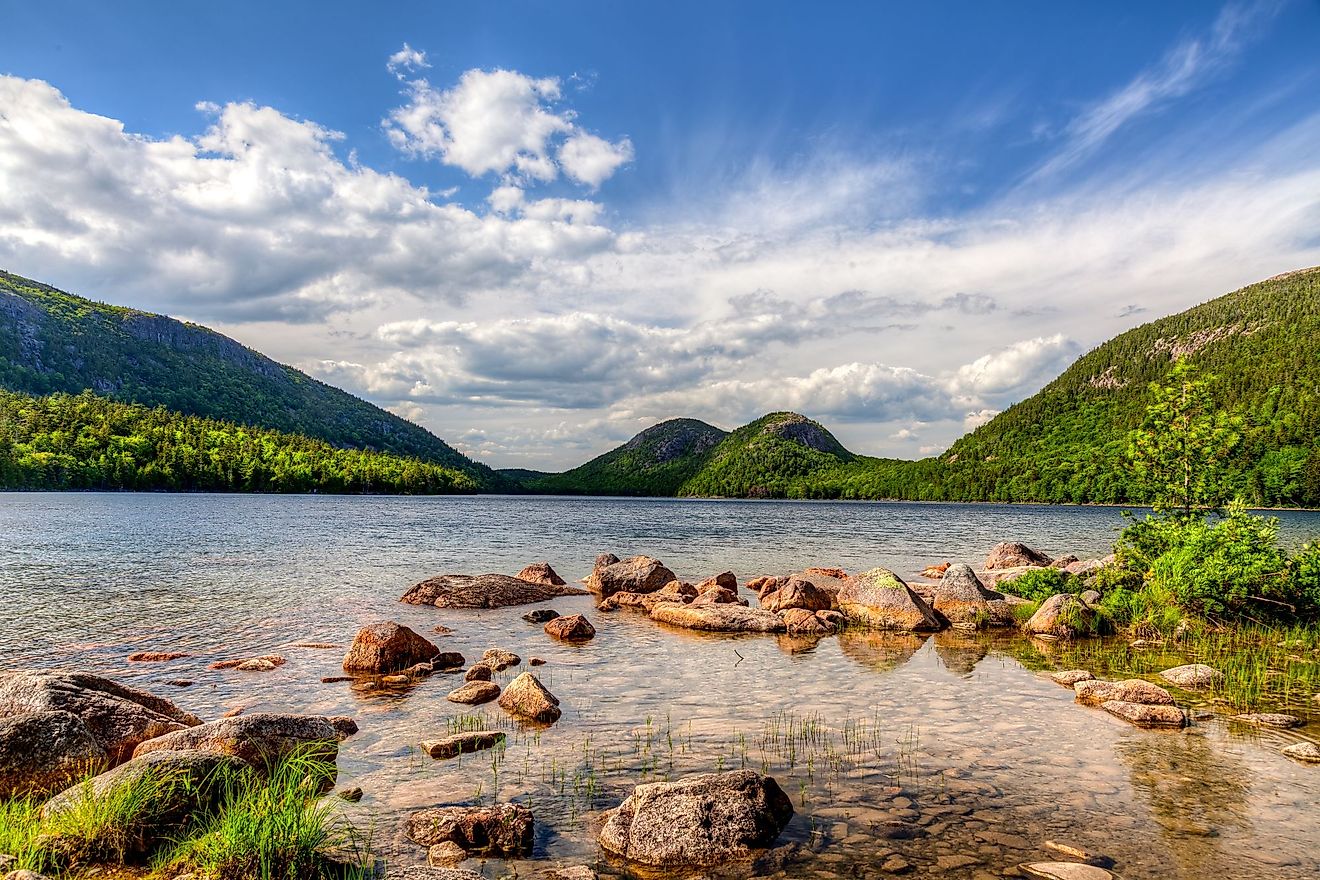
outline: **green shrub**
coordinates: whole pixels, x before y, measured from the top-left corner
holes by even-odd
[[[1011,580],[1001,584],[1002,588],[1008,592],[1034,602],[1041,602],[1056,594],[1080,592],[1082,588],[1079,578],[1055,568],[1041,568],[1030,570]]]
[[[1280,592],[1286,560],[1277,543],[1278,520],[1250,515],[1241,502],[1235,502],[1217,523],[1196,519],[1180,524],[1177,542],[1154,560],[1147,583],[1154,592],[1170,596],[1183,609],[1199,615],[1235,615],[1263,613],[1260,601]]]
[[[1287,570],[1287,588],[1291,599],[1295,601],[1300,615],[1312,619],[1320,618],[1320,542],[1313,541],[1307,544],[1289,559]]]

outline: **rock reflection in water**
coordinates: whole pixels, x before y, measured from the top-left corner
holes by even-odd
[[[942,664],[951,672],[963,678],[970,677],[978,664],[989,654],[989,648],[985,641],[974,636],[961,633],[956,630],[947,630],[933,636],[934,649]]]
[[[888,631],[857,629],[846,629],[837,636],[840,651],[847,657],[866,669],[883,672],[891,671],[905,665],[921,648],[930,636]]]

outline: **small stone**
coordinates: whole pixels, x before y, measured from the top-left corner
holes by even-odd
[[[1129,679],[1115,682],[1096,680],[1080,681],[1074,686],[1076,701],[1085,705],[1098,706],[1109,701],[1119,701],[1149,705],[1174,705],[1173,697],[1163,688],[1140,679]]]
[[[901,856],[897,855],[893,855],[886,859],[881,866],[881,870],[891,874],[904,874],[909,872],[913,869],[913,865]]]
[[[492,648],[483,653],[481,661],[492,667],[496,671],[502,671],[507,668],[521,664],[521,658],[517,654],[500,649]]]
[[[436,741],[422,742],[422,749],[431,757],[437,759],[451,758],[464,753],[469,753],[491,748],[505,741],[506,736],[503,732],[486,730],[456,734]]]
[[[185,679],[175,679],[164,682],[169,686],[184,688],[192,686],[195,683],[191,680]]]
[[[522,619],[530,623],[543,624],[555,619],[560,616],[558,612],[552,609],[537,609],[523,615]]]
[[[255,658],[244,661],[235,668],[239,671],[270,671],[276,669],[277,665],[269,659],[263,658]]]
[[[948,855],[938,856],[936,860],[936,867],[941,870],[946,871],[951,871],[969,867],[973,865],[979,864],[982,860],[971,856],[954,854],[956,855]]]
[[[528,662],[530,666],[541,666],[546,664],[546,660],[542,658],[538,657],[531,657]]]
[[[1249,713],[1232,716],[1229,720],[1245,724],[1281,729],[1288,729],[1299,726],[1303,723],[1301,719],[1295,716],[1281,713]]]
[[[284,665],[287,661],[283,656],[271,654],[253,658],[245,658],[214,662],[210,664],[208,668],[214,670],[220,670],[237,669],[255,661],[264,661],[272,665],[271,668]]]
[[[468,669],[465,675],[465,681],[469,682],[478,681],[492,681],[493,673],[491,667],[482,663],[478,663]]]
[[[363,789],[357,786],[341,789],[336,793],[338,797],[348,802],[355,803],[360,802],[364,795]]]
[[[355,679],[351,676],[327,676],[320,679],[321,683],[327,684],[349,682]]]
[[[405,674],[393,674],[391,675],[386,675],[381,678],[382,683],[393,685],[407,684],[411,682],[411,677]]]
[[[579,865],[564,868],[554,869],[548,872],[547,877],[551,880],[599,880],[599,876],[595,870],[585,865]]]
[[[1187,718],[1182,709],[1176,706],[1140,704],[1116,700],[1112,700],[1101,704],[1104,710],[1114,716],[1140,727],[1147,728],[1181,728],[1186,726]]]
[[[428,848],[427,856],[428,864],[433,866],[446,867],[461,863],[469,857],[467,852],[458,844],[453,841],[445,840]]]
[[[306,649],[315,649],[322,650],[339,649],[343,647],[337,644],[324,642],[302,642],[295,643],[294,647]]]
[[[128,662],[167,662],[179,659],[191,657],[190,653],[180,652],[168,652],[144,651],[131,654],[126,658]]]
[[[1050,674],[1050,678],[1059,685],[1066,687],[1073,688],[1078,682],[1094,680],[1095,676],[1087,670],[1075,669],[1056,672]]]
[[[472,681],[451,692],[447,696],[447,700],[457,703],[475,705],[487,703],[501,696],[501,689],[498,685],[488,681]]]
[[[1311,764],[1320,764],[1320,746],[1310,741],[1303,741],[1282,749],[1282,754],[1296,761]]]
[[[432,628],[431,633],[439,635],[449,635],[453,633],[452,629],[443,625],[437,625]]]
[[[562,713],[559,707],[559,699],[549,692],[535,675],[525,671],[510,682],[499,700],[499,705],[510,713],[525,719],[542,723],[552,723],[560,718]]]

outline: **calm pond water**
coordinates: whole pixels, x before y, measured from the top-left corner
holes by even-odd
[[[520,617],[527,609],[448,611],[399,605],[396,598],[413,582],[440,572],[514,571],[545,558],[570,582],[587,574],[598,551],[654,554],[689,581],[731,568],[742,580],[817,564],[859,570],[882,564],[907,575],[936,560],[977,561],[999,539],[1023,540],[1054,554],[1099,555],[1123,522],[1115,509],[1008,506],[525,498],[373,498],[0,493],[0,668],[69,666],[152,689],[207,718],[231,709],[352,714],[362,731],[342,745],[340,779],[365,790],[363,803],[343,807],[381,852],[398,861],[424,861],[424,852],[398,837],[400,816],[436,804],[515,799],[530,803],[537,819],[536,862],[468,864],[494,876],[599,860],[594,834],[601,811],[614,806],[639,782],[744,766],[774,774],[798,810],[782,841],[801,845],[786,863],[757,869],[776,877],[881,877],[894,855],[911,863],[911,876],[998,877],[1018,862],[1051,859],[1048,840],[1110,856],[1124,878],[1320,877],[1320,769],[1297,765],[1277,753],[1291,740],[1320,737],[1318,718],[1296,733],[1250,732],[1209,718],[1180,733],[1141,731],[1072,701],[1072,694],[1033,669],[1051,658],[1020,639],[941,634],[927,638],[850,632],[820,640],[702,635],[661,626],[636,613],[596,613],[588,596],[550,602],[561,613],[587,612],[599,635],[581,647],[556,643]],[[439,623],[454,630],[433,640],[474,660],[489,646],[547,659],[537,676],[563,701],[564,718],[546,731],[516,728],[494,706],[474,712],[444,700],[457,677],[436,676],[405,689],[363,690],[319,678],[339,674],[340,651],[293,647],[308,640],[346,646],[361,623],[395,619],[427,635]],[[509,733],[506,749],[437,762],[419,753],[418,743],[472,723],[498,725]],[[281,653],[289,663],[271,673],[210,672],[211,660]],[[1320,514],[1281,514],[1289,543],[1320,533]],[[125,655],[143,649],[184,650],[195,656],[167,664],[127,664]],[[923,830],[912,839],[889,839],[895,819]],[[526,666],[496,675],[504,682]]]

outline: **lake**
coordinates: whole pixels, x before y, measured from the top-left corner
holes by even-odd
[[[587,613],[599,634],[581,646],[557,643],[520,617],[528,608],[460,612],[400,605],[396,598],[417,580],[443,572],[516,572],[529,562],[546,559],[570,582],[587,575],[597,552],[655,555],[687,581],[732,569],[741,581],[816,565],[858,570],[884,564],[906,577],[935,561],[978,561],[999,540],[1021,540],[1053,554],[1103,555],[1123,521],[1116,509],[1029,506],[505,497],[397,498],[119,494],[0,494],[0,668],[71,666],[144,687],[208,719],[232,709],[352,714],[362,731],[342,745],[339,781],[365,790],[363,802],[342,809],[391,860],[424,862],[425,852],[399,837],[399,820],[411,810],[441,804],[517,799],[533,806],[540,865],[596,864],[599,813],[614,806],[639,782],[744,766],[774,775],[798,811],[780,841],[801,845],[785,864],[765,866],[766,877],[881,877],[904,861],[911,876],[998,877],[1017,862],[1057,859],[1047,841],[1105,854],[1123,878],[1320,877],[1320,770],[1281,757],[1281,746],[1320,734],[1320,717],[1294,733],[1243,729],[1212,716],[1179,733],[1142,731],[1081,705],[1039,671],[1052,665],[1051,646],[1012,637],[944,633],[927,637],[850,631],[825,639],[703,635],[662,626],[635,612],[597,613],[589,596],[547,602],[561,613]],[[398,689],[319,681],[338,673],[343,651],[293,647],[298,641],[348,645],[360,624],[395,619],[472,660],[492,646],[547,660],[536,674],[563,701],[564,718],[545,731],[515,726],[493,705],[472,710],[444,700],[459,677],[438,675]],[[421,754],[418,743],[472,723],[497,725],[508,732],[507,748],[440,762]],[[211,671],[210,661],[282,653],[288,664],[269,672]],[[1320,534],[1320,513],[1280,513],[1287,543]],[[129,664],[125,655],[147,649],[187,651],[195,656],[166,664]],[[525,875],[538,864],[491,862],[483,870],[493,879],[513,864]],[[890,839],[895,820],[921,829],[912,839]],[[496,675],[505,683],[526,665]]]

